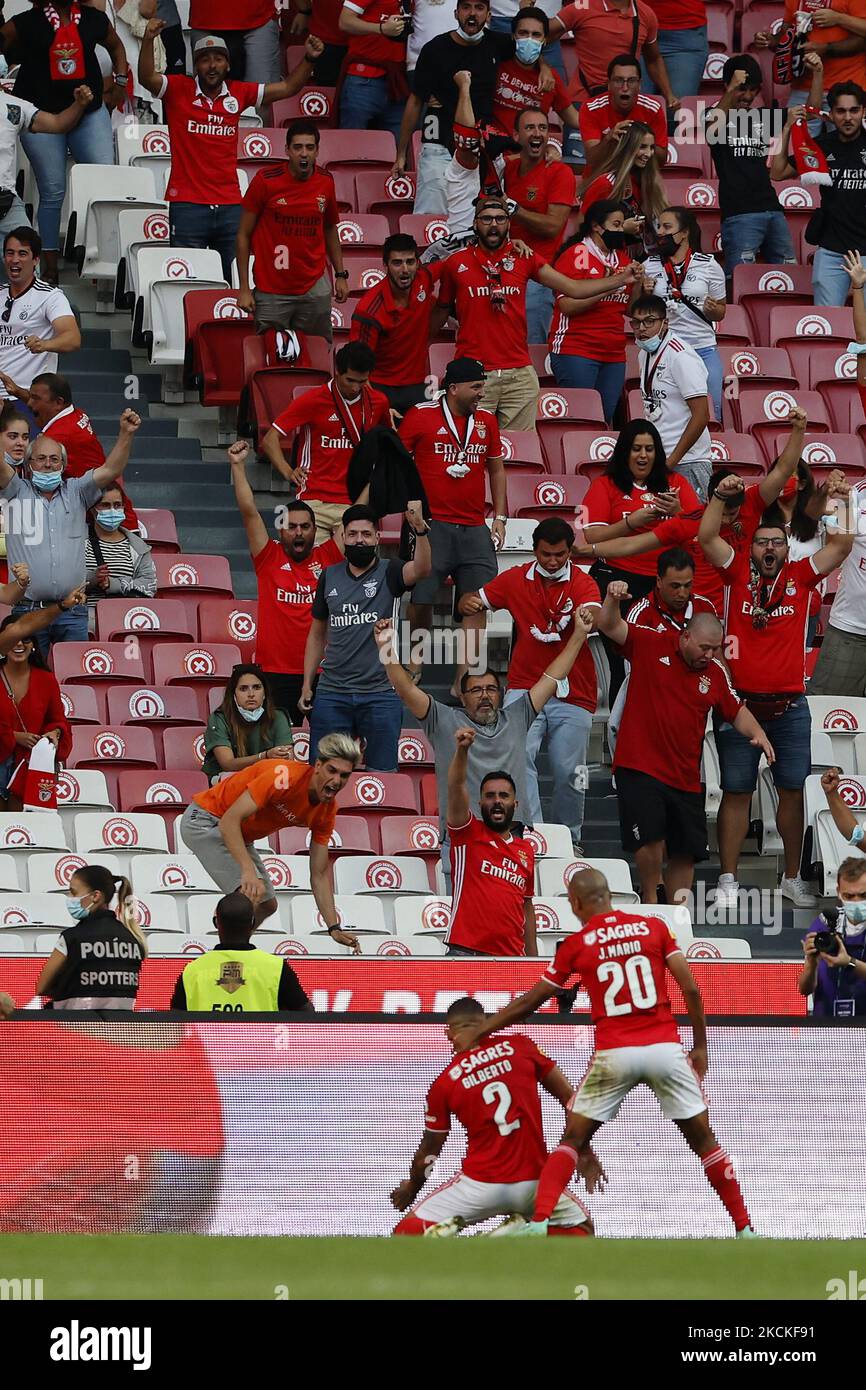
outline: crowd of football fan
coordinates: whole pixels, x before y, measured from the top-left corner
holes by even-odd
[[[448,235],[426,248],[402,232],[384,241],[384,276],[354,302],[349,340],[335,352],[330,382],[288,398],[264,437],[260,453],[292,488],[271,535],[247,481],[248,444],[230,448],[231,475],[259,586],[257,663],[238,668],[207,728],[204,770],[212,782],[266,759],[292,759],[292,727],[309,718],[311,764],[323,738],[340,731],[360,740],[367,769],[394,770],[406,710],[418,721],[435,748],[445,872],[461,863],[455,896],[475,873],[472,826],[497,831],[520,909],[508,931],[475,921],[451,934],[451,951],[485,955],[532,952],[532,855],[515,855],[511,824],[565,824],[580,855],[589,736],[599,691],[589,633],[599,633],[609,666],[610,737],[623,847],[633,855],[644,903],[688,891],[708,847],[700,755],[711,716],[721,772],[718,903],[733,903],[761,756],[773,767],[784,861],[780,891],[797,907],[819,903],[803,876],[804,782],[813,769],[805,660],[818,635],[822,585],[840,567],[842,575],[808,691],[846,697],[866,694],[866,539],[857,533],[863,492],[840,467],[817,482],[801,456],[809,419],[792,404],[778,456],[757,483],[714,461],[711,425],[734,425],[717,339],[740,264],[798,264],[798,250],[773,182],[805,177],[822,197],[809,229],[814,305],[852,307],[853,392],[866,399],[866,2],[851,0],[840,10],[786,2],[780,24],[724,63],[720,87],[686,138],[709,147],[718,184],[723,264],[702,247],[702,217],[669,203],[664,183],[708,57],[704,0],[588,0],[564,7],[484,0],[304,0],[278,16],[269,0],[190,0],[188,44],[174,0],[141,0],[120,12],[139,49],[134,67],[104,5],[36,1],[0,28],[0,45],[15,82],[0,100],[0,230],[8,291],[0,322],[6,582],[0,689],[0,799],[17,809],[22,755],[47,733],[63,761],[71,733],[46,659],[54,642],[86,640],[100,596],[154,596],[156,570],[122,480],[140,417],[124,409],[116,444],[106,456],[58,364],[82,344],[72,305],[56,284],[67,150],[78,163],[114,163],[112,111],[161,111],[171,136],[170,244],[218,250],[239,302],[274,351],[304,363],[310,337],[332,341],[332,307],[348,300],[334,179],[317,161],[321,134],[306,118],[286,125],[286,160],[259,171],[241,194],[236,138],[243,111],[268,108],[314,84],[335,86],[340,128],[393,131],[395,179],[413,171],[414,211],[444,218]],[[499,569],[511,511],[503,431],[535,432],[540,343],[558,387],[595,391],[616,446],[570,519],[557,509],[533,531],[533,563]],[[408,632],[430,634],[436,597],[450,578],[463,640],[448,703],[424,692],[425,642],[401,642],[392,620],[405,593]],[[489,612],[506,609],[515,625],[508,672],[487,669],[483,636]],[[35,232],[15,187],[16,141],[30,162],[39,194]],[[824,785],[837,827],[856,848],[863,837],[828,773]],[[803,987],[838,972],[839,957],[817,952],[810,933]],[[380,557],[380,519],[402,513],[400,559]],[[774,49],[774,81],[790,94],[787,112],[771,109],[765,49]],[[625,406],[633,334],[643,416]],[[429,344],[454,343],[442,381],[430,378]],[[845,960],[864,949],[856,910],[846,916]],[[554,781],[543,806],[536,761],[546,747]],[[285,78],[281,29],[299,57]],[[566,63],[560,39],[571,34],[578,63]]]

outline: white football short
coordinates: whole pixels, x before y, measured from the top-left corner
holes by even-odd
[[[409,1213],[424,1221],[439,1223],[458,1215],[468,1223],[478,1223],[499,1215],[520,1214],[531,1220],[538,1183],[534,1180],[507,1184],[483,1183],[459,1173],[419,1202]],[[589,1219],[589,1213],[571,1192],[564,1192],[550,1219],[550,1225],[569,1228],[584,1225]]]
[[[665,1117],[672,1120],[682,1120],[694,1117],[708,1108],[698,1076],[681,1045],[675,1041],[650,1045],[616,1048],[596,1052],[583,1079],[568,1108],[576,1114],[601,1122],[606,1122],[616,1117],[626,1094],[643,1082],[655,1093]]]

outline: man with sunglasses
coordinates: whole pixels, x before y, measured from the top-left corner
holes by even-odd
[[[76,351],[81,345],[81,334],[68,299],[62,292],[37,276],[36,271],[42,248],[40,235],[27,225],[6,234],[3,245],[3,257],[8,286],[0,317],[0,371],[24,388],[28,388],[38,374],[57,371],[58,354]],[[0,397],[10,398],[10,390],[0,381]]]
[[[811,770],[811,720],[805,693],[804,655],[811,596],[821,579],[839,567],[853,548],[854,534],[828,528],[828,540],[819,552],[791,563],[784,526],[762,521],[753,534],[749,548],[738,552],[719,535],[727,498],[741,490],[743,481],[732,473],[716,486],[701,523],[698,537],[709,560],[719,569],[725,590],[725,654],[739,698],[755,716],[775,749],[773,777],[778,793],[777,827],[784,845],[784,870],[779,891],[799,908],[818,905],[800,874],[804,821],[803,785]],[[737,865],[749,825],[751,798],[757,783],[760,749],[739,738],[730,723],[720,722],[715,729],[723,795],[717,821],[721,867],[716,906],[737,906]]]

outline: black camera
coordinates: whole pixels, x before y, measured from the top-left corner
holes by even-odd
[[[815,935],[814,943],[816,951],[833,956],[839,954],[840,942],[839,934],[833,930],[820,930]]]

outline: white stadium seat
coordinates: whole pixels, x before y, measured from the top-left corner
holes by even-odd
[[[382,903],[374,898],[359,898],[335,895],[335,905],[340,923],[345,925],[345,929],[361,934],[370,933],[381,935],[392,934],[385,917]],[[313,895],[296,895],[290,900],[292,935],[305,937],[327,935],[326,927],[318,912]]]
[[[185,933],[155,932],[147,938],[149,954],[154,957],[176,956],[191,959],[203,954],[209,949],[208,944]],[[170,992],[162,1007],[167,1009],[169,1005]]]
[[[392,858],[385,856],[345,856],[336,861],[334,872],[336,892],[340,894],[374,895],[383,897],[416,893],[426,895],[430,893],[430,883],[425,861],[419,857],[403,856]]]
[[[216,931],[213,922],[216,907],[223,895],[218,892],[214,894],[197,894],[190,897],[186,905],[188,929],[191,935],[203,938],[212,935],[216,938]],[[292,930],[292,921],[289,900],[284,897],[278,904],[278,911],[270,916],[255,932],[255,940],[258,945],[262,936],[271,934],[288,935]]]
[[[300,855],[280,855],[269,851],[261,853],[262,861],[270,879],[272,887],[277,894],[287,893],[310,892],[310,880],[309,857]]]
[[[166,205],[159,201],[160,194],[149,198],[126,199],[122,201],[102,199],[90,203],[87,213],[83,242],[82,276],[114,283],[121,254],[120,247],[120,218],[132,210],[145,216],[160,210]],[[113,294],[107,298],[105,312],[113,312]]]
[[[184,899],[195,893],[219,894],[218,886],[205,871],[196,857],[190,854],[167,855],[149,854],[134,854],[130,861],[130,878],[136,893],[149,895],[168,894]]]
[[[684,952],[688,961],[722,960],[734,960],[751,959],[752,953],[748,940],[738,938],[702,938],[693,938]]]
[[[146,244],[138,249],[136,258],[138,285],[138,298],[136,306],[136,323],[144,341],[152,344],[149,350],[151,363],[161,365],[182,365],[186,349],[183,310],[183,298],[189,288],[227,288],[218,252],[206,249]]]
[[[66,255],[71,256],[75,248],[85,248],[85,232],[90,206],[97,202],[113,204],[118,210],[141,199],[150,202],[157,201],[157,189],[153,173],[149,169],[85,164],[74,164],[70,170],[68,188],[68,203],[69,215],[66,234]]]
[[[664,918],[681,946],[687,946],[694,938],[691,915],[688,909],[683,906],[639,904],[628,910],[639,916],[654,916]]]
[[[533,901],[536,919],[536,930],[538,934],[553,935],[560,938],[577,930],[578,923],[572,911],[567,897],[559,896],[534,896]]]
[[[444,942],[430,934],[425,935],[415,935],[406,937],[398,936],[379,938],[372,936],[366,936],[361,939],[361,953],[363,957],[374,956],[381,958],[418,957],[428,957],[443,956],[448,952]]]
[[[285,957],[291,962],[293,957],[313,956],[322,957],[345,957],[352,954],[351,948],[336,943],[329,937],[311,935],[300,937],[296,935],[284,937],[275,934],[255,940],[260,949],[267,950],[273,954]]]
[[[396,898],[393,902],[395,933],[402,938],[409,939],[415,936],[432,936],[443,940],[450,922],[451,906],[449,897],[432,895],[425,897]]]
[[[169,232],[168,203],[160,203],[144,209],[135,208],[120,212],[118,216],[118,252],[116,304],[118,308],[125,307],[132,308],[138,293],[137,270],[137,255],[140,248],[150,244],[168,245]]]
[[[147,936],[166,932],[177,933],[183,931],[184,925],[179,913],[179,905],[169,896],[165,894],[155,896],[135,895],[135,916]]]
[[[21,891],[23,885],[16,864],[11,856],[3,855],[0,859],[0,893]]]
[[[551,823],[539,822],[525,832],[525,836],[534,846],[537,863],[546,858],[570,858],[573,854],[571,833],[567,826]]]
[[[0,956],[21,956],[33,953],[33,945],[21,935],[10,932],[0,931]]]
[[[63,929],[73,924],[66,908],[64,899],[57,894],[47,893],[21,893],[0,898],[0,929],[8,929],[15,931],[27,927],[43,927],[48,926]]]
[[[20,882],[24,883],[27,860],[34,852],[57,853],[67,849],[67,838],[60,815],[55,812],[39,811],[40,812],[0,813],[0,856],[15,866]]]
[[[145,168],[151,172],[157,195],[163,199],[171,164],[171,152],[169,132],[166,125],[125,122],[116,128],[117,165]]]
[[[640,895],[633,889],[628,863],[623,859],[604,858],[580,859],[576,858],[562,859],[549,858],[540,860],[536,869],[537,888],[540,896],[551,897],[567,893],[569,881],[576,871],[589,868],[597,869],[604,874],[610,887],[612,902],[617,906],[637,903]]]
[[[828,696],[807,695],[813,733],[823,732],[828,735],[834,752],[837,765],[853,770],[852,744],[857,735],[866,732],[866,697]],[[847,762],[842,762],[843,756]]]
[[[58,776],[57,787],[58,809],[69,844],[73,840],[75,815],[85,811],[97,811],[108,813],[116,809],[113,805],[104,774],[97,770],[64,769]]]
[[[117,814],[87,813],[76,815],[74,822],[75,849],[90,861],[105,849],[114,854],[121,865],[121,872],[130,877],[132,855],[148,852],[167,854],[169,850],[165,820],[160,816],[148,813],[129,813]]]
[[[48,853],[29,855],[26,866],[27,884],[30,893],[56,893],[69,894],[69,882],[73,873],[89,861],[83,856],[70,851],[57,854]],[[115,876],[122,873],[118,860],[113,855],[100,853],[98,862]]]

